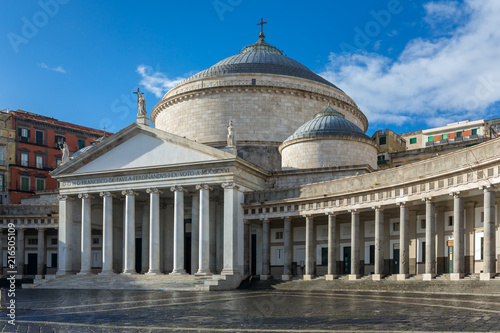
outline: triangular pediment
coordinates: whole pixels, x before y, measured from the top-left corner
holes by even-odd
[[[139,124],[133,124],[105,140],[59,168],[52,172],[54,176],[69,174],[87,174],[138,169],[153,168],[163,166],[184,165],[236,158],[236,156],[222,151],[163,131]]]

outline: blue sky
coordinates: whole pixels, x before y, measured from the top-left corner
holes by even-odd
[[[399,133],[443,125],[454,121],[500,117],[500,0],[430,1],[403,0],[363,1],[279,1],[220,0],[147,1],[43,0],[38,1],[4,1],[0,21],[0,108],[20,109],[91,127],[117,131],[134,121],[137,112],[135,91],[139,86],[145,93],[148,112],[176,82],[208,67],[258,40],[260,17],[269,23],[265,25],[266,41],[282,50],[287,55],[327,78],[351,96],[371,121],[368,135],[379,129],[389,128]]]

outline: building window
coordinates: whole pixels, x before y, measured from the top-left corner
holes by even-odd
[[[52,238],[51,241],[51,245],[58,245],[58,239],[56,238]]]
[[[449,216],[448,221],[448,226],[453,226],[453,216]]]
[[[0,191],[4,191],[4,175],[2,174],[0,174]],[[1,199],[1,195],[0,197]]]
[[[456,134],[457,138],[461,138],[462,136],[462,132],[456,132]]]
[[[385,161],[385,155],[379,155],[378,157],[378,161]]]
[[[36,160],[36,168],[41,169],[43,168],[43,156],[41,155],[37,155],[35,156]]]
[[[36,178],[36,191],[44,191],[45,189],[45,179],[40,178]]]
[[[394,224],[393,222],[393,231],[396,232],[400,230],[400,224],[399,222],[395,222]]]
[[[29,157],[28,153],[22,153],[20,154],[21,158],[21,165],[27,167],[28,165],[28,157]]]
[[[19,128],[18,134],[21,142],[27,142],[29,141],[30,133],[29,129],[25,128]]]
[[[276,240],[283,239],[283,232],[281,231],[279,231],[275,233],[275,238]]]
[[[41,145],[45,144],[44,143],[44,132],[39,130],[36,130],[35,133],[35,143]]]
[[[427,220],[423,219],[420,221],[421,225],[421,227],[420,225],[421,229],[425,229],[426,227],[426,221]]]
[[[5,156],[5,146],[0,146],[0,165],[6,165]]]
[[[85,139],[78,139],[78,150],[79,150],[85,147],[86,146]]]
[[[410,144],[416,144],[417,142],[417,138],[410,138]]]
[[[472,135],[477,135],[477,129],[472,129]]]
[[[28,238],[28,245],[38,245],[38,239],[36,238]]]
[[[431,136],[429,137],[428,138],[428,142],[433,142],[433,137]]]
[[[375,264],[375,245],[370,245],[369,248],[369,264],[371,264],[371,265]]]
[[[23,191],[30,191],[30,177],[24,176],[20,176],[20,190]]]
[[[65,139],[64,135],[55,135],[55,142],[56,148],[62,148],[63,145],[65,141]]]
[[[379,145],[385,145],[386,143],[386,137],[384,136],[385,137],[380,137],[379,140]]]
[[[446,140],[447,138],[447,134],[443,134],[442,136],[442,140]]]
[[[92,244],[95,245],[100,245],[100,239],[97,237],[93,237],[92,240]]]

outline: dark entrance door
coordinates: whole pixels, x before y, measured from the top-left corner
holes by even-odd
[[[37,258],[38,256],[39,255],[30,253],[29,255],[28,253],[28,260],[27,271],[27,275],[36,275],[37,273]]]
[[[400,252],[399,248],[397,249],[393,249],[393,274],[399,274],[399,268],[400,264],[399,263],[399,258]]]
[[[135,268],[137,273],[141,273],[142,269],[142,238],[136,238],[135,251]]]
[[[344,247],[343,259],[344,269],[344,274],[351,274],[351,247]]]
[[[185,269],[188,274],[191,274],[191,233],[187,233],[185,234],[184,253],[184,265]]]
[[[256,235],[252,235],[251,240],[251,257],[252,261],[251,262],[251,275],[256,275],[256,253],[257,255],[256,246]]]
[[[52,253],[51,256],[52,268],[57,268],[58,259],[57,254],[58,253]]]

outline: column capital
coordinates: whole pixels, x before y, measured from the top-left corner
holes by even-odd
[[[200,185],[196,185],[196,190],[213,190],[213,188],[207,184],[198,184]]]
[[[457,192],[452,192],[448,195],[455,197],[453,198],[459,198],[460,196],[460,191],[455,191]]]
[[[75,198],[69,195],[63,194],[62,195],[58,195],[57,198],[59,201],[74,200]]]
[[[78,193],[78,198],[83,199],[91,199],[94,197],[91,194],[87,193],[80,193],[79,195]]]
[[[178,185],[174,186],[173,186],[169,189],[173,192],[187,192],[187,189],[182,186]]]
[[[236,189],[236,191],[239,187],[233,182],[225,182],[227,183],[222,183],[221,186],[223,189]]]
[[[156,187],[152,188],[145,189],[147,190],[145,191],[149,194],[153,193],[154,194],[161,194],[164,192],[162,191]]]
[[[421,200],[427,203],[428,202],[435,202],[435,198],[431,197],[425,197],[427,198],[424,198]]]
[[[360,213],[358,209],[349,209],[348,212],[352,214],[359,215],[359,213]]]
[[[288,221],[291,222],[292,218],[290,216],[288,216],[283,219],[285,223],[286,222]]]
[[[409,205],[410,204],[406,201],[400,201],[402,202],[397,202],[396,205],[402,207],[408,207]]]
[[[114,197],[116,196],[112,193],[108,191],[103,191],[98,194],[102,197]]]
[[[479,190],[483,190],[485,192],[490,192],[495,191],[495,187],[494,189],[493,185],[483,185],[485,186],[481,186],[480,185]]]
[[[45,232],[46,227],[38,227],[37,225],[36,230],[40,232]]]
[[[384,211],[384,208],[381,206],[373,206],[372,209],[376,211]]]
[[[132,190],[123,190],[122,193],[122,195],[129,196],[137,196],[138,194],[138,193]]]
[[[263,218],[261,219],[260,219],[262,223],[268,223],[271,221],[267,218],[264,219],[265,218]]]
[[[338,212],[326,212],[325,215],[330,216],[336,216],[340,213]]]

